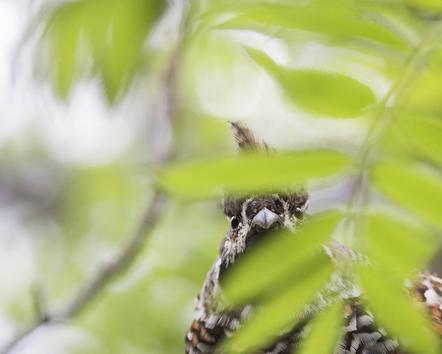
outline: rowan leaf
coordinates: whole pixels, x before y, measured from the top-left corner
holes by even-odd
[[[334,268],[330,261],[329,261],[305,275],[301,280],[295,283],[284,292],[262,304],[260,308],[244,324],[234,335],[224,343],[225,352],[236,353],[251,352],[266,345],[276,338],[281,331],[286,330],[295,323],[298,315],[331,276]]]
[[[323,262],[318,252],[330,238],[341,216],[338,211],[330,211],[323,214],[317,215],[293,232],[285,231],[270,235],[253,249],[249,250],[225,275],[222,283],[223,293],[228,300],[237,303],[243,303],[267,292],[273,288],[278,288],[278,283],[290,281],[294,283],[306,276],[305,269],[311,270]]]
[[[442,180],[440,174],[416,164],[383,163],[374,168],[372,174],[374,181],[386,195],[402,206],[436,226],[442,229]]]
[[[386,215],[383,213],[378,212],[366,214],[367,232],[363,242],[365,246],[365,250],[368,257],[392,272],[395,272],[402,279],[412,276],[415,271],[423,268],[437,249],[435,237],[425,228],[418,224],[413,223],[391,216]]]
[[[369,309],[373,312],[376,320],[380,325],[386,329],[390,336],[399,340],[400,344],[414,353],[422,353],[435,354],[440,353],[439,348],[439,340],[433,332],[429,321],[425,314],[410,298],[407,294],[401,282],[394,281],[388,276],[390,269],[386,268],[372,268],[360,266],[358,272],[363,290],[366,297]]]
[[[303,341],[300,343],[299,354],[325,353],[334,353],[337,346],[337,343],[343,327],[344,309],[342,302],[336,302],[330,306],[321,313],[312,321],[310,330]]]
[[[308,180],[328,177],[341,171],[348,166],[350,161],[348,157],[340,153],[329,151],[317,151],[294,152],[277,154],[273,153],[246,153],[239,156],[230,156],[207,160],[196,161],[172,165],[159,171],[158,176],[159,186],[172,195],[179,197],[195,199],[202,199],[222,196],[224,192],[235,193],[262,193],[299,186]]]
[[[298,69],[288,68],[280,66],[274,62],[264,53],[248,47],[248,52],[253,59],[260,65],[275,79],[282,89],[284,93],[291,101],[304,110],[313,114],[333,117],[344,118],[360,116],[376,101],[374,94],[368,86],[348,76],[340,74],[313,69]]]

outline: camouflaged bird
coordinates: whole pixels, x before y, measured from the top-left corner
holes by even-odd
[[[224,201],[224,212],[230,222],[230,227],[221,243],[218,257],[208,273],[203,286],[197,298],[193,321],[185,337],[187,354],[205,354],[220,353],[216,347],[223,339],[232,335],[253,310],[252,304],[233,309],[218,301],[222,292],[220,282],[225,272],[256,242],[273,229],[282,227],[293,230],[301,222],[308,206],[309,196],[303,189],[290,193],[281,193],[264,196],[257,195],[246,197],[226,197]],[[400,348],[397,341],[389,337],[385,331],[376,325],[372,314],[365,310],[359,300],[360,294],[358,289],[335,274],[331,279],[328,286],[331,290],[326,295],[318,296],[322,302],[321,306],[317,300],[316,311],[314,306],[296,321],[291,329],[281,335],[275,343],[254,353],[255,354],[296,354],[298,344],[302,338],[309,320],[326,305],[327,297],[340,296],[348,303],[343,314],[345,325],[342,338],[336,349],[336,354],[406,354],[404,350]],[[442,335],[442,280],[436,276],[429,273],[423,273],[415,284],[412,292],[418,301],[424,303],[427,307],[437,331]],[[232,123],[232,129],[239,148],[243,150],[262,148],[268,149],[267,145],[258,141],[250,130],[237,123]],[[337,243],[332,243],[323,247],[331,257],[348,257],[359,262],[359,255]]]

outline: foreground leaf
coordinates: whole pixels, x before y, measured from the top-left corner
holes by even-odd
[[[334,353],[343,327],[344,308],[342,302],[338,302],[333,304],[322,313],[317,316],[311,323],[311,328],[306,337],[301,344],[299,350],[299,354],[306,354],[323,353],[325,354]]]
[[[437,249],[435,242],[435,238],[426,229],[415,224],[379,213],[369,213],[366,218],[367,226],[367,234],[364,240],[366,255],[384,268],[396,273],[403,279],[409,277],[417,270],[423,268]]]
[[[242,154],[236,157],[230,156],[211,160],[177,164],[161,170],[158,175],[158,183],[167,192],[178,197],[193,198],[202,198],[221,197],[225,191],[233,193],[263,193],[293,187],[304,183],[309,179],[328,177],[340,171],[348,165],[350,160],[347,156],[340,153],[328,151],[307,151],[299,152],[278,154],[264,153],[254,153]]]
[[[226,352],[231,353],[236,353],[251,352],[268,344],[278,336],[281,332],[296,323],[296,319],[302,309],[304,308],[330,277],[334,268],[331,262],[325,263],[313,272],[309,272],[302,280],[296,283],[286,291],[279,294],[279,296],[264,303],[235,334],[232,338],[228,339],[224,346]]]
[[[373,175],[374,180],[384,193],[399,204],[425,219],[436,226],[442,229],[442,180],[440,175],[426,168],[421,167],[418,165],[391,164],[382,164],[374,168]]]
[[[343,118],[359,116],[372,104],[375,102],[375,97],[371,89],[362,83],[348,76],[314,69],[294,69],[282,67],[278,65],[264,53],[250,48],[248,48],[248,52],[252,58],[268,72],[279,84],[288,98],[301,108],[314,114]]]
[[[51,14],[47,22],[45,33],[43,38],[49,50],[51,62],[50,69],[57,91],[63,98],[67,95],[74,81],[80,77],[92,63],[94,73],[99,75],[103,83],[107,97],[112,103],[126,89],[143,59],[144,41],[147,35],[165,7],[166,2],[162,0],[79,0],[59,5]]]
[[[263,241],[256,248],[251,250],[238,261],[226,275],[222,283],[223,293],[228,300],[237,303],[244,303],[254,297],[264,293],[270,289],[278,289],[278,283],[287,283],[288,278],[292,284],[307,276],[305,269],[312,270],[322,263],[321,254],[315,255],[330,238],[342,214],[334,211],[319,215],[313,218],[294,232],[284,231],[277,235],[269,235],[269,239]]]
[[[395,49],[402,49],[406,47],[403,40],[396,32],[387,26],[381,26],[387,21],[379,22],[367,20],[368,15],[359,11],[358,7],[354,7],[347,1],[312,1],[301,4],[270,4],[254,3],[236,7],[236,11],[229,9],[230,13],[234,12],[234,16],[218,25],[223,28],[239,28],[265,30],[271,28],[298,29],[321,34],[333,39],[349,39],[368,40]]]
[[[438,12],[442,11],[442,3],[438,0],[404,0],[405,3],[408,4],[414,8],[412,9],[416,9],[424,11],[438,11]]]
[[[437,164],[442,168],[442,146],[441,142],[442,134],[442,118],[435,116],[431,116],[419,114],[413,115],[409,114],[404,117],[400,117],[399,122],[406,130],[406,138],[412,142],[415,147],[426,157]]]
[[[387,330],[388,334],[395,338],[399,339],[401,345],[413,352],[417,354],[421,353],[434,354],[440,353],[439,348],[439,340],[431,329],[430,323],[425,314],[407,295],[401,283],[392,281],[388,276],[390,270],[385,268],[376,269],[360,266],[358,272],[362,287],[367,299],[369,309],[373,312],[377,322]]]

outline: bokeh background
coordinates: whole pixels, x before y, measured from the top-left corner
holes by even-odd
[[[106,21],[107,9],[115,5],[122,22],[119,28],[124,44],[91,56],[74,38],[69,25],[79,19],[72,15],[51,23],[59,38],[46,33],[53,9],[63,3],[58,1],[0,0],[0,348],[35,319],[38,306],[52,312],[63,308],[79,287],[114,259],[136,228],[152,193],[151,184],[156,160],[165,142],[171,139],[174,159],[181,160],[219,156],[236,150],[227,122],[240,120],[271,146],[279,150],[326,146],[341,151],[355,151],[363,139],[371,117],[364,113],[354,119],[332,119],[300,109],[289,102],[273,79],[244,52],[245,45],[260,49],[281,65],[300,68],[312,67],[350,76],[370,87],[377,101],[381,100],[389,89],[404,54],[390,49],[380,50],[370,43],[347,40],[342,33],[325,40],[305,30],[269,28],[264,31],[201,28],[182,40],[183,17],[188,1],[131,1],[118,8],[118,1],[110,1],[108,5],[95,1],[96,7],[87,10],[95,23]],[[107,353],[142,354],[182,353],[184,334],[193,310],[193,301],[216,254],[218,245],[228,225],[219,200],[190,202],[168,197],[164,213],[133,264],[111,282],[75,319],[40,327],[15,347],[10,353],[18,354]],[[399,37],[408,44],[417,43],[426,29],[428,18],[385,8],[385,19],[399,28]],[[319,186],[312,195],[311,213],[344,202],[348,196],[348,182],[344,179],[335,185]],[[179,78],[172,82],[175,97],[169,102],[164,94],[170,60],[180,40],[184,49],[180,55]],[[416,105],[440,94],[440,82],[431,80],[420,85],[428,91],[409,94]],[[173,135],[161,125],[161,118],[168,114],[170,102],[175,105]],[[156,16],[143,18],[150,26],[146,28],[133,17],[139,11],[151,11]],[[210,1],[195,1],[197,9],[209,6]],[[434,110],[440,110],[440,102],[435,101]],[[148,7],[141,10],[137,6],[144,3]]]

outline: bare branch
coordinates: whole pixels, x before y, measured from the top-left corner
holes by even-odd
[[[165,199],[161,192],[155,191],[154,197],[137,229],[129,240],[127,244],[115,260],[109,263],[81,288],[80,288],[66,308],[59,313],[50,314],[44,311],[43,316],[38,314],[37,321],[32,325],[15,336],[0,352],[1,354],[5,354],[9,352],[22,340],[44,325],[65,321],[77,315],[99,295],[111,281],[126,270],[136,259],[147,237],[158,223],[160,215]],[[39,312],[43,310],[38,303]],[[34,297],[35,301],[39,301],[38,299]]]
[[[66,321],[77,315],[87,307],[116,277],[121,275],[134,263],[146,240],[158,223],[165,200],[163,193],[154,188],[154,195],[142,219],[134,233],[129,239],[126,245],[115,259],[107,264],[91,279],[84,284],[73,296],[71,301],[59,312],[51,313],[47,312],[39,296],[34,296],[34,303],[37,311],[36,322],[16,335],[4,348],[0,349],[0,354],[7,354],[20,342],[41,327]],[[183,41],[182,35],[170,57],[163,80],[162,103],[154,132],[156,137],[160,137],[158,144],[152,148],[155,153],[155,164],[163,164],[171,159],[173,152],[173,145],[172,128],[175,114],[177,110],[177,102],[175,89],[176,83],[176,78]]]

